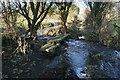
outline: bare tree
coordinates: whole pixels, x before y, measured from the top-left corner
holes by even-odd
[[[29,41],[36,39],[37,35],[36,34],[37,30],[40,26],[42,22],[45,18],[48,12],[48,11],[52,5],[54,3],[50,2],[2,2],[2,7],[3,5],[2,11],[4,16],[4,20],[9,28],[11,25],[15,30],[17,23],[15,22],[17,19],[18,13],[24,17],[27,21],[28,25],[28,31],[26,32],[26,36],[30,31],[30,39],[29,39],[25,37],[24,38],[18,37],[18,46],[14,52],[12,53],[24,53],[24,54],[28,52],[29,54],[30,52],[30,46]],[[12,24],[12,25],[10,24],[11,22]],[[14,22],[16,23],[13,23]]]
[[[1,4],[2,10],[1,14],[2,12],[2,19],[4,20],[5,24],[4,26],[6,27],[6,31],[8,32],[12,31],[13,34],[14,32],[14,37],[13,35],[14,39],[18,34],[17,33],[17,23],[16,25],[18,14],[15,10],[14,12],[15,8],[14,6],[9,3],[11,2],[6,3],[4,2],[2,3]]]
[[[67,33],[67,28],[66,24],[68,15],[69,14],[69,10],[72,4],[72,2],[60,2],[62,3],[56,2],[56,4],[58,7],[60,14],[60,18],[62,22],[63,27],[64,25],[65,33]]]
[[[28,24],[28,28],[29,28],[26,34],[28,34],[28,32],[30,32],[30,36],[33,40],[34,39],[37,37],[36,33],[42,22],[45,18],[49,10],[53,3],[52,2],[46,3],[48,2],[21,2],[23,3],[19,2],[16,2],[15,5],[17,5],[19,13],[23,16],[25,17],[23,18],[26,18]],[[32,16],[29,14],[32,13]]]

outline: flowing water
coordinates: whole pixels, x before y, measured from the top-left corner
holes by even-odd
[[[86,78],[86,74],[84,73],[82,73],[86,66],[87,60],[89,53],[87,49],[85,48],[87,48],[87,44],[86,43],[81,41],[76,41],[71,39],[67,42],[66,42],[68,45],[68,47],[66,48],[68,60],[69,60],[70,64],[73,68],[73,70],[79,78]]]
[[[68,45],[68,47],[64,49],[67,51],[67,55],[66,55],[68,59],[68,62],[77,76],[80,78],[87,78],[89,77],[87,76],[92,74],[88,74],[83,71],[86,70],[88,65],[89,65],[89,63],[93,65],[91,66],[98,66],[99,68],[99,70],[97,72],[93,70],[93,72],[95,72],[94,76],[98,76],[99,78],[103,77],[101,78],[117,78],[117,80],[119,80],[120,76],[120,51],[117,51],[113,49],[109,49],[105,47],[101,46],[97,46],[83,41],[79,40],[68,39],[70,40],[66,42]],[[100,53],[96,55],[101,55],[105,56],[103,58],[97,57],[99,59],[93,60],[91,56],[90,58],[90,55],[94,56],[95,54],[93,53]]]

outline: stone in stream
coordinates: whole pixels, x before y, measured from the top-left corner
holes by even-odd
[[[75,71],[76,72],[78,77],[81,78],[87,78],[87,74],[83,73],[83,68],[79,68],[75,69]]]
[[[120,51],[115,50],[116,55],[119,57],[120,57]]]
[[[85,36],[80,36],[78,37],[80,40],[85,39]]]

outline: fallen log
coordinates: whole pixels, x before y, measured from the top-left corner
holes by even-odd
[[[54,54],[57,48],[59,48],[61,44],[69,35],[70,34],[65,34],[64,36],[57,39],[51,40],[48,41],[46,45],[45,43],[45,45],[41,47],[41,51],[46,52],[48,52]]]

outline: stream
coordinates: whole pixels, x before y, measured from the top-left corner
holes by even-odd
[[[69,39],[69,40],[65,42],[68,44],[68,47],[64,47],[63,49],[65,50],[64,54],[59,55],[61,56],[57,56],[45,67],[50,69],[51,70],[57,69],[57,71],[55,71],[55,73],[60,72],[59,70],[63,71],[65,70],[66,73],[65,74],[67,77],[68,78],[70,77],[67,75],[71,74],[71,72],[67,70],[69,70],[71,69],[73,73],[72,74],[77,76],[77,77],[81,79],[82,78],[115,78],[116,80],[120,80],[120,51],[118,51],[114,49],[109,49],[104,46],[100,46],[93,43],[87,42],[86,42],[82,40]],[[54,27],[46,28],[40,31],[37,31],[37,35],[39,36],[39,39],[47,39],[49,40],[61,37],[61,35],[55,36],[57,37],[43,36],[42,33],[43,32],[49,29],[53,29],[57,27],[57,26]],[[63,64],[63,62],[65,63],[67,60],[67,67]],[[79,39],[84,39],[84,35],[83,37],[79,37]],[[63,58],[67,59],[64,61],[61,61]],[[48,77],[51,73],[51,72],[49,73],[48,71]],[[63,68],[67,68],[68,69],[61,69]]]
[[[112,49],[107,48],[104,46],[100,46],[93,43],[86,42],[82,40],[69,39],[69,40],[65,42],[68,44],[68,47],[64,47],[63,49],[65,50],[64,55],[62,51],[60,55],[61,56],[56,56],[52,61],[51,63],[46,66],[49,68],[51,69],[49,70],[59,69],[55,72],[57,73],[57,72],[59,73],[61,69],[61,67],[62,65],[62,70],[66,72],[65,75],[68,77],[66,78],[72,77],[73,79],[75,74],[79,79],[84,78],[84,79],[91,78],[110,78],[118,80],[120,80],[120,51],[119,51]],[[63,64],[68,64],[67,67]],[[59,36],[56,37],[60,37],[60,34]],[[51,36],[50,39],[52,38]],[[63,68],[68,68],[66,69]],[[73,75],[68,75],[71,74]],[[53,38],[55,38],[54,36]],[[66,59],[63,59],[64,58]],[[62,60],[64,61],[61,61]]]
[[[42,29],[43,30],[37,30],[37,36],[43,36],[43,33],[45,31],[54,29],[60,27],[60,25],[55,25],[57,26],[54,26]],[[29,36],[30,36],[30,32],[26,35]],[[24,37],[25,35],[26,34],[21,35]],[[48,35],[47,37],[49,37]],[[43,37],[43,38],[44,38],[45,37]]]
[[[87,58],[89,54],[88,50],[85,48],[87,48],[87,44],[86,43],[81,41],[76,41],[71,39],[65,43],[69,44],[68,45],[68,46],[69,47],[65,48],[67,52],[67,55],[65,56],[67,56],[71,66],[73,67],[73,70],[79,78],[86,78],[86,74],[81,72],[85,69],[85,67],[87,62]]]
[[[69,65],[69,67],[67,68],[73,67],[71,68],[72,70],[78,78],[88,78],[96,76],[96,77],[101,78],[115,78],[119,79],[120,77],[120,51],[115,50],[113,49],[109,49],[103,46],[96,45],[93,43],[91,43],[80,40],[69,39],[69,40],[65,42],[68,44],[68,47],[65,48],[66,54],[62,57],[66,57],[67,58],[67,62]],[[58,56],[54,58],[50,66],[53,66],[54,64],[54,68],[56,66],[61,66],[57,63],[60,61],[55,59],[62,59]],[[56,28],[57,26],[54,27],[46,28],[43,30],[39,32],[42,32],[46,30]],[[54,39],[55,37],[51,37],[47,36],[43,38]],[[97,71],[93,69],[92,71],[89,66],[90,66],[94,68],[95,68],[99,69]],[[84,39],[85,37],[83,36],[81,37],[78,38],[80,39]],[[42,35],[42,33],[38,33],[37,31],[38,35]],[[70,74],[70,73],[66,71],[67,73],[66,75]],[[61,36],[59,35],[57,36],[56,37],[57,38]],[[90,72],[94,72],[96,74],[94,74]],[[84,71],[87,70],[86,72]],[[88,70],[88,74],[87,72]],[[96,66],[98,67],[95,67]]]
[[[109,49],[105,47],[101,46],[93,45],[95,44],[91,43],[85,42],[81,40],[77,40],[69,39],[70,40],[66,42],[68,45],[68,47],[64,49],[67,51],[67,55],[66,55],[68,59],[68,61],[70,65],[71,67],[72,65],[73,70],[79,78],[88,78],[92,77],[90,75],[92,74],[89,74],[85,73],[85,70],[89,70],[88,66],[91,64],[93,65],[91,66],[97,66],[98,70],[99,71],[94,70],[96,71],[92,70],[92,71],[96,73],[91,75],[96,76],[95,78],[117,78],[117,80],[119,80],[120,78],[120,51],[115,50],[113,49]],[[96,55],[96,57],[94,60],[93,58],[95,57]],[[95,53],[99,53],[97,54],[95,55]],[[92,57],[90,56],[94,56],[94,57]],[[101,58],[100,56],[101,54]]]
[[[43,30],[37,30],[37,34],[38,36],[42,35],[43,32],[49,30],[55,29],[56,28],[60,26],[58,25],[56,26],[54,26],[42,29]]]

